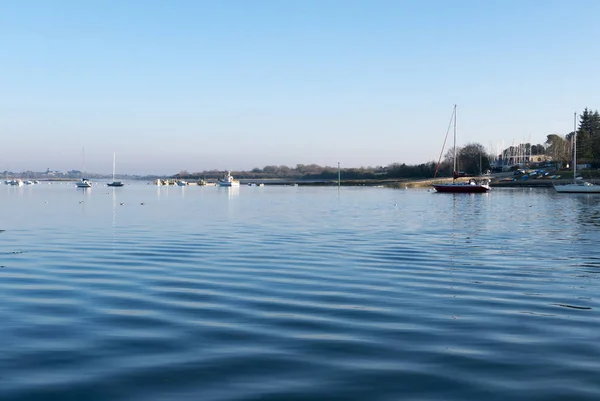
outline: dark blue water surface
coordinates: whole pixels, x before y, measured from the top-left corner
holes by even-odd
[[[600,392],[600,196],[556,194],[550,190],[497,190],[481,195],[434,194],[425,190],[394,190],[382,188],[250,187],[228,189],[213,187],[160,187],[132,182],[122,188],[76,189],[71,185],[0,186],[0,267],[0,398],[4,400],[599,400]]]

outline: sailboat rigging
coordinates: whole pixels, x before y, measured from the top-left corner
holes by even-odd
[[[92,182],[86,178],[84,177],[85,171],[85,152],[83,147],[82,149],[82,176],[81,180],[76,183],[76,187],[79,188],[91,188],[92,186]]]
[[[486,180],[485,182],[477,182],[474,180],[469,180],[469,182],[457,182],[456,180],[459,176],[457,172],[457,149],[456,144],[457,122],[457,106],[454,104],[454,110],[452,115],[454,136],[453,163],[453,178],[452,183],[442,184],[435,184],[431,185],[436,189],[437,192],[444,193],[485,193],[491,189]],[[437,175],[438,168],[436,168],[436,173]],[[445,139],[444,145],[445,147],[446,140]],[[440,155],[440,161],[441,159],[441,153]],[[437,166],[439,167],[439,161]],[[442,152],[443,154],[443,147]]]
[[[553,184],[554,189],[559,193],[600,193],[600,185],[595,185],[589,182],[586,182],[582,180],[578,180],[577,175],[577,113],[574,113],[574,120],[573,143],[573,183],[558,185]]]
[[[115,181],[115,170],[116,158],[116,154],[117,153],[113,152],[113,165],[112,182],[108,183],[107,186],[114,187],[122,187],[124,184],[120,181]]]

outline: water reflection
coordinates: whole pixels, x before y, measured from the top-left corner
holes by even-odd
[[[11,361],[11,372],[1,377],[3,399],[80,399],[93,391],[96,399],[115,399],[116,390],[125,400],[174,399],[213,392],[203,399],[329,399],[333,393],[340,399],[397,399],[416,394],[422,399],[480,400],[497,393],[499,399],[522,399],[533,394],[540,399],[600,400],[597,376],[599,314],[598,285],[600,262],[596,248],[599,229],[578,219],[599,213],[598,199],[556,198],[549,192],[498,191],[486,196],[432,196],[426,192],[344,188],[341,198],[330,188],[268,187],[264,192],[247,188],[188,188],[185,203],[175,194],[167,199],[169,188],[156,188],[162,202],[139,206],[154,195],[153,189],[139,183],[117,193],[98,189],[77,195],[65,186],[37,188],[24,198],[13,190],[0,191],[5,209],[0,236],[7,250],[34,250],[28,253],[0,252],[3,303],[1,308],[3,360]],[[73,219],[79,196],[85,197],[89,212],[84,219]],[[578,231],[581,240],[564,243],[564,235]],[[104,384],[116,376],[118,389]],[[202,222],[181,216],[195,216],[202,211]],[[536,380],[523,380],[536,371]]]
[[[600,197],[596,194],[573,194],[573,200],[575,211],[577,214],[577,221],[583,225],[590,225],[596,227],[600,227]]]
[[[114,251],[116,248],[116,215],[117,201],[116,190],[115,188],[111,188],[112,192],[112,250]]]
[[[157,200],[160,200],[161,196],[164,196],[168,198],[169,192],[169,185],[156,185],[156,188]]]
[[[239,186],[236,186],[232,187],[220,187],[218,188],[227,191],[228,195],[228,199],[231,200],[239,196],[240,191],[240,187]]]

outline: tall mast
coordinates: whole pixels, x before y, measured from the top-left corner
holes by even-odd
[[[573,154],[573,179],[575,183],[576,177],[577,156],[577,126],[576,128],[577,120],[577,114],[575,111],[574,116],[574,127],[573,136],[574,134],[573,145],[574,149]]]
[[[457,157],[456,140],[456,136],[457,116],[457,107],[455,103],[454,108],[454,128],[453,126],[454,132],[454,147],[453,168],[453,181],[455,181],[455,174],[457,170]]]
[[[113,182],[115,182],[115,166],[116,158],[116,154],[114,151],[113,156],[113,178],[112,176]]]

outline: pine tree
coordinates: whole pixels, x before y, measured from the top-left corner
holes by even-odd
[[[593,112],[586,108],[580,116],[580,122],[577,135],[577,144],[578,160],[591,162],[600,160],[600,116],[598,111]]]

